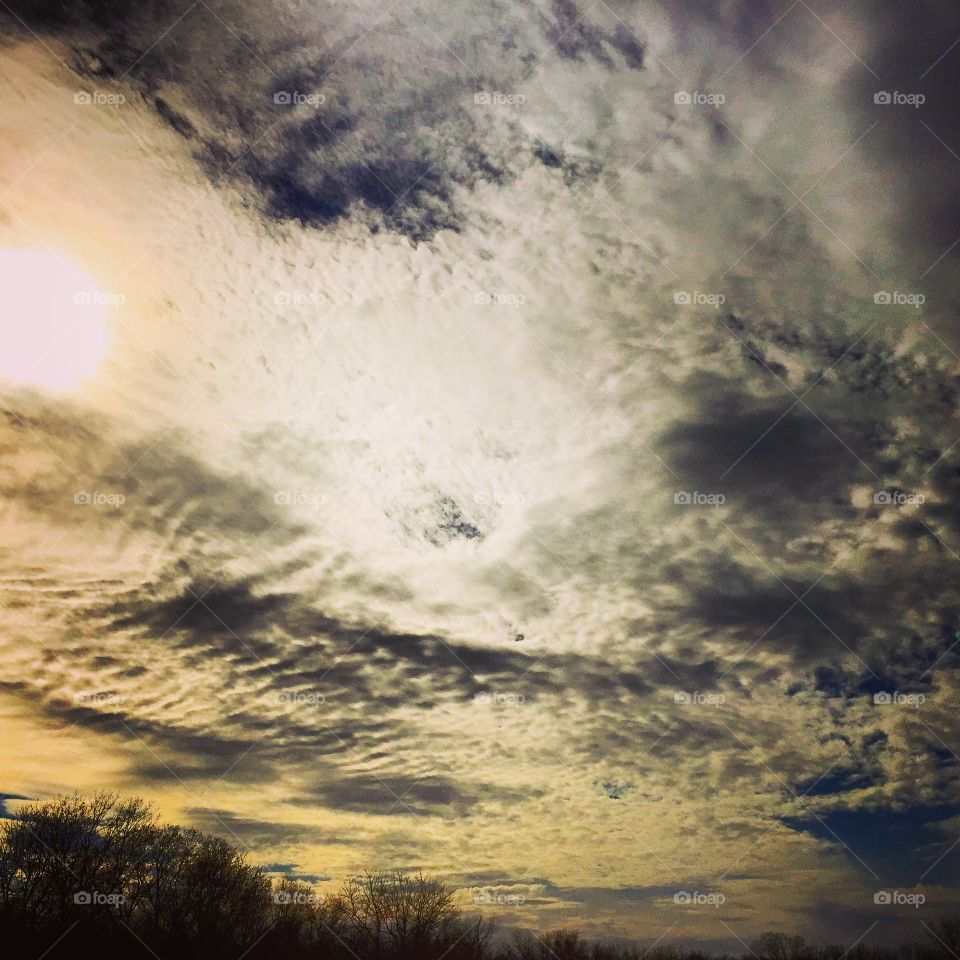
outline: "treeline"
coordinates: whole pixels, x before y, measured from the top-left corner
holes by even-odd
[[[423,876],[400,873],[370,873],[345,881],[334,894],[319,897],[307,883],[271,878],[226,841],[198,831],[160,824],[146,803],[98,794],[91,798],[72,797],[31,805],[0,824],[0,947],[7,956],[112,960],[264,960],[280,956],[290,960],[697,960],[697,955],[672,948],[622,948],[586,943],[576,932],[556,931],[536,936],[520,934],[503,943],[488,920],[462,914],[450,889]],[[960,923],[945,920],[936,930],[934,945],[896,952],[879,948],[807,948],[799,938],[768,933],[752,946],[752,960],[952,960],[960,954]]]
[[[148,805],[139,800],[124,801],[110,794],[90,798],[70,797],[28,806],[0,825],[0,948],[11,956],[60,958],[214,960],[274,958],[280,954],[289,960],[415,960],[484,960],[492,928],[479,918],[467,918],[456,908],[452,892],[424,877],[399,874],[370,874],[347,881],[335,895],[319,897],[309,885],[287,879],[271,879],[228,842],[195,830],[159,824]]]

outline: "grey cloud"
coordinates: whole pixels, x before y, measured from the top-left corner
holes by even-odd
[[[12,793],[0,793],[0,819],[7,819],[16,816],[15,812],[10,810],[7,805],[10,800],[17,801],[32,800],[37,798],[31,798],[20,794]]]
[[[430,776],[420,778],[362,775],[346,775],[328,783],[320,783],[306,795],[291,799],[291,803],[308,806],[322,804],[336,809],[375,815],[408,815],[413,812],[416,816],[438,815],[453,816],[462,815],[476,800],[464,793],[463,789],[444,777]]]
[[[202,830],[220,834],[227,832],[229,836],[238,838],[252,849],[264,848],[277,845],[294,843],[298,844],[315,843],[326,845],[352,845],[356,841],[347,836],[305,823],[291,823],[239,816],[236,812],[220,808],[190,807],[185,812],[189,820],[190,825]],[[274,869],[284,866],[294,867],[296,865],[273,864]],[[297,874],[298,878],[303,878],[302,874]]]
[[[5,432],[0,433],[0,450],[10,455],[14,450],[34,452],[38,464],[31,476],[29,466],[0,487],[0,495],[25,504],[45,518],[65,527],[98,526],[120,528],[125,525],[136,534],[169,537],[179,540],[182,566],[189,570],[190,554],[202,548],[209,550],[211,539],[236,543],[246,540],[260,544],[293,542],[304,533],[304,528],[290,520],[289,514],[275,504],[272,492],[237,474],[221,472],[198,457],[185,437],[176,435],[149,436],[135,443],[123,437],[117,425],[107,417],[30,399],[13,411]],[[86,504],[81,498],[98,493],[115,498],[102,506]],[[47,458],[56,463],[56,469],[44,469]]]
[[[856,64],[850,71],[845,104],[853,114],[876,125],[870,136],[870,159],[880,167],[886,179],[893,208],[901,279],[950,298],[957,292],[949,269],[955,262],[955,248],[935,267],[931,266],[952,246],[960,230],[960,178],[954,153],[960,148],[960,125],[952,100],[960,79],[960,51],[949,46],[956,27],[952,9],[924,0],[908,9],[895,2],[882,2],[874,9],[872,39],[861,55],[866,66]],[[873,102],[876,92],[924,95],[922,106],[901,108]]]
[[[801,503],[816,508],[819,514],[836,511],[835,500],[843,496],[848,483],[871,476],[837,438],[812,413],[796,408],[795,399],[787,394],[773,400],[726,392],[718,383],[716,392],[696,419],[682,420],[668,428],[660,440],[661,448],[683,480],[704,491],[725,492],[731,505],[744,511],[763,510],[787,521],[794,512],[789,504]]]
[[[572,654],[525,654],[513,647],[477,646],[438,636],[395,633],[379,625],[349,624],[327,616],[298,596],[257,591],[253,583],[212,579],[217,584],[210,589],[198,584],[164,600],[155,599],[160,590],[153,584],[139,597],[128,597],[104,611],[117,631],[135,630],[154,640],[162,639],[182,645],[199,664],[211,654],[247,668],[279,685],[290,679],[299,685],[319,682],[352,690],[355,696],[389,706],[412,702],[439,694],[467,699],[489,687],[520,682],[527,695],[534,698],[538,693],[565,694],[570,677],[577,676],[580,693],[596,700],[649,693],[653,685],[683,673],[690,681],[707,682],[716,665],[675,663],[653,658],[611,671],[606,660]],[[388,690],[377,688],[368,672],[371,661],[390,671],[391,683]],[[286,660],[286,644],[290,638],[310,639],[310,646],[299,648],[296,660]],[[416,695],[416,683],[426,672],[432,679],[432,691]]]
[[[253,188],[254,201],[269,216],[319,227],[351,215],[364,218],[371,229],[390,228],[417,240],[430,238],[440,229],[457,229],[468,214],[459,193],[483,182],[502,183],[530,161],[530,138],[516,124],[501,122],[489,106],[474,104],[474,94],[517,89],[535,54],[524,46],[524,20],[507,6],[458,19],[455,30],[434,14],[409,8],[343,10],[303,8],[300,16],[273,7],[258,11],[217,3],[192,7],[188,4],[61,4],[14,7],[20,16],[57,33],[83,50],[93,49],[102,70],[136,85],[169,125],[193,144],[202,162],[216,180],[227,177]],[[635,66],[642,50],[620,31],[610,38],[619,58]],[[109,26],[107,42],[90,38],[89,21]],[[405,37],[402,52],[382,39],[397,30]],[[409,58],[411,45],[422,51],[412,71]],[[515,34],[514,43],[503,43],[502,30]],[[297,105],[297,96],[323,98]],[[421,17],[429,17],[433,29],[424,31]]]

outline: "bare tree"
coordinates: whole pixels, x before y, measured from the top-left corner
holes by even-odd
[[[935,921],[927,927],[928,934],[936,946],[946,951],[951,960],[960,956],[960,917],[953,916],[939,919]]]
[[[387,957],[429,959],[429,957],[445,955],[452,960],[460,956],[482,956],[492,933],[492,925],[481,920],[465,920],[455,902],[453,893],[443,885],[418,874],[394,873],[369,873],[347,880],[335,898],[348,944],[360,955],[378,959]]]
[[[591,952],[578,931],[566,929],[559,929],[544,932],[535,937],[529,933],[523,932],[516,934],[509,950],[506,955],[506,960],[589,960]]]
[[[808,951],[803,937],[795,935],[789,935],[779,932],[768,931],[760,935],[751,946],[753,953],[764,960],[803,960]]]

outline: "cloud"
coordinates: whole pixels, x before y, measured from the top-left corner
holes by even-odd
[[[278,845],[292,842],[347,845],[354,842],[338,834],[304,823],[281,823],[271,820],[259,820],[241,817],[231,811],[211,808],[192,808],[185,811],[190,823],[198,829],[214,833],[221,833],[228,830],[230,836],[239,838],[252,849],[274,848]],[[265,869],[288,873],[296,873],[298,878],[306,879],[305,875],[297,873],[292,868],[296,865],[288,864],[265,865]]]
[[[322,879],[377,865],[415,866],[490,893],[508,889],[526,902],[502,904],[510,923],[539,927],[580,916],[587,930],[657,939],[669,915],[679,937],[709,942],[711,917],[676,912],[675,890],[723,890],[738,934],[776,926],[853,939],[873,922],[871,878],[847,851],[882,846],[866,827],[940,811],[903,842],[925,845],[894,878],[914,881],[952,829],[957,651],[956,386],[948,255],[923,277],[950,238],[950,162],[922,119],[950,146],[945,94],[956,51],[924,77],[930,112],[883,113],[870,92],[876,81],[904,91],[947,34],[939,14],[916,26],[918,44],[899,56],[912,25],[890,7],[876,20],[784,3],[580,4],[561,0],[534,5],[375,6],[15,3],[1,105],[17,131],[0,134],[5,246],[57,245],[127,299],[112,319],[112,349],[92,383],[59,398],[2,387],[3,685],[12,730],[56,732],[86,759],[58,774],[38,760],[11,792],[111,785],[160,797],[166,812],[244,843],[280,872]],[[125,96],[123,107],[73,103],[88,88]],[[923,311],[874,295],[925,289]],[[956,879],[946,865],[936,877],[948,902]],[[781,887],[783,862],[805,879]],[[884,920],[877,937],[908,935]]]

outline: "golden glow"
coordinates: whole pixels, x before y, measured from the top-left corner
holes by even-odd
[[[108,310],[122,301],[122,296],[103,292],[90,275],[60,256],[45,251],[0,248],[0,380],[58,390],[70,389],[94,374],[109,345]]]

